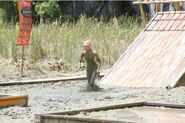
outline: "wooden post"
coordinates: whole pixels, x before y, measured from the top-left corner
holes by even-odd
[[[24,44],[22,47],[22,58],[21,71],[21,77],[25,76],[24,75]]]
[[[160,12],[161,8],[161,3],[159,2],[160,3],[156,3],[156,12]],[[160,0],[158,0],[158,1],[159,1]]]
[[[180,3],[178,2],[176,2],[176,11],[180,11]]]
[[[145,23],[146,23],[146,19],[144,10],[143,9],[143,4],[139,3],[140,12],[141,14],[142,22]]]

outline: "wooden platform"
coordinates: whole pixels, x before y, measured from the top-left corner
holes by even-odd
[[[3,108],[13,106],[27,106],[28,104],[28,95],[14,95],[0,94],[0,108]]]
[[[129,87],[169,87],[175,87],[179,82],[179,81],[183,76],[185,72],[185,12],[161,12],[156,14],[156,15],[146,27],[139,35],[131,45],[126,51],[119,59],[107,74],[102,79],[99,84],[104,85],[112,86]],[[184,79],[181,83],[185,83]]]
[[[117,105],[93,108],[89,109],[79,110],[60,112],[56,112],[43,114],[36,114],[35,117],[35,123],[85,123],[138,123],[142,122],[151,123],[173,123],[171,122],[180,123],[185,122],[184,116],[185,109],[185,105],[174,104],[168,103],[145,102],[144,102],[132,102],[134,103],[129,103]],[[110,113],[109,115],[109,111],[111,112],[114,110],[118,110],[119,111],[117,112],[122,114]],[[144,109],[149,107],[151,107],[151,109],[147,110]],[[173,110],[170,112],[164,112],[167,110]],[[135,117],[133,116],[137,115],[138,119],[134,119]],[[96,114],[92,117],[91,113],[92,113]],[[127,112],[132,111],[134,112],[129,113]],[[105,112],[102,115],[101,112]],[[139,108],[139,110],[136,109]],[[127,111],[122,111],[125,110]]]

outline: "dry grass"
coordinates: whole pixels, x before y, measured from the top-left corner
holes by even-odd
[[[106,23],[90,18],[81,17],[81,19],[75,24],[67,23],[67,22],[61,25],[57,22],[49,24],[45,24],[33,25],[31,41],[30,46],[26,46],[26,55],[29,60],[34,62],[40,59],[62,59],[66,61],[73,66],[76,67],[79,60],[79,57],[82,51],[83,51],[82,42],[87,39],[91,39],[93,42],[93,47],[100,55],[102,59],[104,68],[110,67],[118,58],[136,37],[143,28],[137,23],[137,21],[131,18],[122,17],[122,18],[118,20],[113,18],[110,22]],[[0,22],[0,56],[7,58],[14,58],[14,60],[21,57],[21,47],[16,47],[16,37],[18,26],[13,24],[5,24]]]

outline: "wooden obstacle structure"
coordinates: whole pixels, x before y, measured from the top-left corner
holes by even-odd
[[[43,114],[36,114],[35,117],[35,123],[140,123],[140,121],[146,122],[146,119],[152,123],[173,123],[171,122],[180,123],[185,122],[185,118],[184,115],[182,115],[185,111],[185,105],[181,104],[166,103],[150,102],[146,101],[148,102],[143,101],[145,102],[138,102],[128,103],[116,105],[101,107],[86,109],[69,111],[61,112],[55,112]],[[111,111],[115,110],[119,110],[121,109],[126,110],[126,112],[123,111],[121,115],[119,114],[113,113],[115,114],[110,113],[110,116],[108,112]],[[163,112],[167,109],[167,108],[171,110],[175,109],[178,112],[173,112],[173,114]],[[143,116],[142,111],[143,109],[145,112],[145,107],[152,107],[149,111],[148,113],[147,110]],[[137,108],[135,109],[137,110],[133,109],[134,113],[135,114],[128,114],[128,118],[127,115],[127,111],[131,111],[129,110],[133,108]],[[91,112],[95,113],[95,117],[89,117],[90,113],[93,113]],[[133,120],[135,118],[134,115],[138,115],[139,113],[139,119]],[[104,112],[105,110],[105,117],[102,113],[100,116],[99,112]],[[152,116],[148,115],[150,112],[154,112]],[[169,114],[174,116],[172,117],[167,116],[169,115]],[[84,114],[84,117],[78,115]],[[158,113],[155,109],[159,109]],[[140,110],[137,111],[138,106]],[[179,113],[183,116],[178,116],[180,115],[177,113]],[[162,109],[158,107],[163,107]],[[151,109],[154,108],[154,110]],[[117,117],[115,118],[112,117]]]
[[[139,5],[140,13],[141,13],[141,17],[144,23],[145,21],[146,23],[146,16],[144,15],[146,15],[144,10],[143,7],[144,4],[155,4],[155,8],[156,12],[162,12],[160,9],[163,3],[171,3],[175,4],[175,9],[176,7],[175,11],[180,11],[181,5],[182,7],[183,2],[185,2],[185,0],[135,0],[133,3],[133,4],[138,5]]]
[[[28,104],[28,95],[14,95],[0,94],[0,108],[3,108],[13,106],[27,106]]]
[[[142,32],[139,35],[131,45],[113,66],[109,72],[103,77],[99,84],[102,85],[114,86],[125,87],[174,87],[180,84],[185,83],[185,79],[184,75],[185,71],[185,12],[183,11],[181,12],[161,12],[156,14],[155,16]]]

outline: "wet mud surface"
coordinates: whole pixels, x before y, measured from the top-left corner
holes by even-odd
[[[86,118],[105,120],[116,121],[118,121],[134,122],[139,123],[177,123],[184,123],[185,121],[185,109],[166,108],[162,107],[157,107],[144,106],[140,107],[126,108],[120,109],[108,110],[104,111],[100,111],[85,113],[81,112],[78,114],[73,116],[77,117]]]
[[[119,104],[130,102],[142,101],[146,101],[167,102],[181,104],[185,104],[185,87],[180,87],[168,90],[164,89],[155,89],[151,88],[147,89],[143,88],[137,89],[119,88],[101,87],[102,89],[99,91],[87,91],[87,81],[71,81],[67,82],[50,83],[44,84],[37,84],[16,86],[0,87],[0,93],[7,94],[28,94],[29,98],[28,107],[11,107],[3,109],[0,109],[0,123],[34,123],[34,114],[38,114],[42,113],[74,110],[79,109],[92,108],[102,106],[114,105]]]

